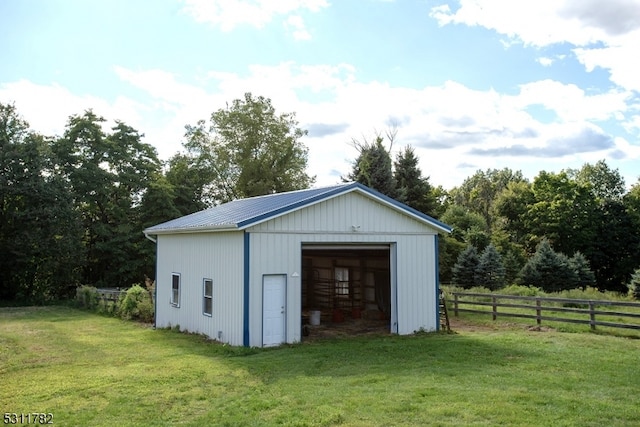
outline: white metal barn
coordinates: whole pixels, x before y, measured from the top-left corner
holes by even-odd
[[[145,235],[157,243],[156,300],[156,327],[174,327],[205,335],[229,344],[262,347],[302,341],[302,318],[330,310],[377,311],[388,321],[389,333],[409,334],[419,330],[435,330],[439,328],[438,297],[438,232],[451,232],[451,227],[356,182],[329,187],[289,192],[237,200],[145,229]]]

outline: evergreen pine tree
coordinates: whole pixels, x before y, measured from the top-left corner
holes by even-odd
[[[525,265],[521,271],[519,277],[521,284],[528,286],[540,287],[546,292],[557,292],[562,290],[574,288],[577,282],[577,277],[566,255],[555,252],[547,239],[543,239],[538,246],[535,254]]]
[[[419,211],[429,215],[434,215],[437,207],[437,200],[433,193],[433,188],[429,183],[427,178],[422,178],[422,173],[418,165],[418,158],[415,154],[413,147],[407,145],[403,151],[398,154],[394,166],[394,173],[393,173],[396,195],[396,199]]]
[[[395,197],[395,189],[393,181],[392,166],[392,161],[389,153],[383,144],[384,138],[378,134],[373,142],[366,141],[362,142],[353,140],[353,145],[358,149],[359,154],[354,162],[352,172],[342,180],[358,182],[376,190],[390,197]]]
[[[590,268],[589,263],[585,256],[581,252],[576,252],[573,257],[569,259],[569,264],[572,269],[575,273],[576,279],[575,287],[578,287],[584,290],[587,286],[593,286],[595,283],[595,276],[593,272]]]
[[[521,259],[515,252],[510,250],[506,254],[503,259],[503,264],[505,268],[505,284],[511,284],[515,283],[519,273],[523,266]]]
[[[479,259],[476,248],[470,244],[459,256],[456,263],[452,269],[454,283],[466,289],[470,288],[476,285],[476,273],[479,263]]]
[[[505,283],[505,268],[502,261],[502,257],[493,245],[494,244],[489,244],[485,249],[480,257],[476,275],[476,281],[478,285],[483,286],[491,290],[495,290],[504,287]]]
[[[640,269],[636,269],[634,273],[633,273],[630,281],[628,285],[629,291],[633,298],[637,300],[640,300]]]

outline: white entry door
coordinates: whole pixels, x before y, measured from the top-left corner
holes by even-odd
[[[279,345],[285,342],[286,296],[286,275],[265,275],[263,278],[263,347]]]

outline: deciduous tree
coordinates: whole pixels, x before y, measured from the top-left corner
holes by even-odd
[[[107,135],[101,126],[106,120],[90,111],[70,117],[64,135],[55,142],[54,147],[61,164],[61,168],[70,184],[77,210],[81,213],[85,232],[83,241],[87,254],[82,282],[102,286],[129,286],[144,279],[142,266],[146,264],[141,247],[145,243],[139,216],[139,207],[148,186],[160,169],[160,164],[154,147],[141,141],[142,136],[134,129],[118,121]]]
[[[492,231],[494,217],[492,210],[496,197],[511,183],[526,182],[520,171],[514,172],[508,168],[501,169],[503,170],[491,169],[484,171],[478,170],[474,175],[466,179],[461,186],[452,190],[451,195],[455,203],[481,215],[485,221],[487,230]]]
[[[584,164],[580,170],[569,170],[568,173],[580,184],[589,186],[594,197],[601,203],[608,201],[616,201],[620,202],[626,191],[624,179],[618,170],[611,170],[605,160],[600,160],[594,165],[588,164]]]
[[[308,132],[299,127],[294,113],[277,114],[270,100],[261,96],[255,97],[250,93],[246,93],[243,99],[236,99],[228,106],[212,113],[209,124],[203,121],[194,126],[187,126],[185,149],[190,162],[189,167],[195,167],[195,171],[204,172],[208,181],[201,190],[206,203],[210,205],[226,202],[235,199],[308,188],[316,179],[307,174],[308,148],[300,141]]]
[[[546,238],[550,240],[556,250],[562,253],[572,253],[579,251],[588,256],[590,255],[590,248],[596,236],[594,225],[597,224],[597,203],[588,186],[581,185],[569,177],[566,172],[552,173],[542,171],[534,180],[532,188],[535,201],[523,216],[524,222],[529,234],[527,243],[532,244]]]
[[[0,105],[0,299],[7,300],[18,299],[33,303],[68,296],[72,293],[80,278],[80,268],[84,259],[81,241],[82,231],[78,214],[74,207],[67,182],[60,176],[50,149],[50,141],[30,129],[28,123],[21,118],[13,105]]]
[[[596,210],[597,219],[590,225],[596,236],[591,243],[588,257],[598,285],[599,289],[621,292],[626,290],[625,286],[634,270],[639,265],[640,249],[640,223],[635,221],[632,213],[627,210],[624,204],[618,201],[609,200],[600,204]]]
[[[456,204],[452,204],[447,209],[441,218],[443,222],[453,227],[452,233],[448,237],[466,243],[482,250],[489,244],[490,240],[489,234],[486,228],[486,224],[483,218],[479,213],[471,212],[468,209]]]

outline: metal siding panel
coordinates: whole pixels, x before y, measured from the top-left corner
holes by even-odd
[[[300,273],[301,255],[299,237],[291,234],[269,233],[250,233],[250,295],[249,302],[251,315],[250,320],[250,346],[262,346],[262,280],[264,275],[283,274],[287,276],[287,297],[286,320],[287,342],[300,342],[301,297],[299,277],[292,277],[292,273]]]
[[[251,227],[251,231],[272,232],[276,231],[299,232],[352,232],[352,225],[360,225],[360,232],[411,233],[433,233],[437,231],[410,217],[357,193],[348,193],[313,205]]]
[[[409,334],[422,328],[430,331],[436,329],[437,324],[435,320],[436,315],[435,286],[435,266],[433,262],[433,246],[434,240],[433,236],[402,236],[398,243],[398,320],[399,334]]]
[[[287,274],[287,342],[300,341],[301,289],[299,276],[294,278],[293,273],[301,273],[301,243],[396,243],[397,311],[398,333],[407,334],[419,329],[435,330],[437,326],[436,273],[435,230],[390,208],[356,193],[349,193],[248,228],[249,236],[249,346],[260,346],[262,337],[262,275],[267,274]],[[217,338],[218,331],[222,331],[222,341],[235,345],[244,345],[244,234],[240,232],[217,232],[219,233],[163,235],[158,236],[157,325],[163,327],[179,325],[184,329]],[[212,317],[202,316],[202,279],[206,277],[214,280],[214,312]],[[169,305],[172,272],[182,273],[181,308],[174,308]],[[358,232],[352,232],[351,225],[361,225]]]
[[[180,326],[181,330],[204,334],[212,338],[218,339],[218,331],[222,331],[221,341],[236,345],[242,345],[242,232],[226,232],[220,233],[165,235],[158,236],[158,262],[157,292],[158,304],[157,327]],[[202,283],[204,278],[212,278],[214,288],[213,312],[211,317],[202,314]],[[171,288],[171,272],[181,273],[181,285],[180,308],[172,307],[169,303]]]
[[[249,297],[250,313],[250,346],[262,346],[262,275],[267,274],[287,274],[287,342],[300,341],[301,290],[299,277],[292,277],[293,273],[301,273],[301,247],[303,243],[396,243],[397,310],[398,334],[409,334],[421,328],[433,331],[436,327],[435,316],[436,302],[434,298],[435,292],[434,237],[436,230],[373,200],[356,193],[349,193],[253,226],[247,229],[250,234],[250,293]],[[351,225],[360,225],[360,229],[354,233]]]
[[[292,277],[293,273],[301,274],[301,248],[303,243],[396,243],[397,257],[397,292],[396,296],[398,329],[398,334],[409,334],[421,328],[434,331],[436,327],[435,273],[434,254],[434,236],[426,235],[408,235],[392,236],[385,234],[340,233],[310,234],[252,232],[250,240],[251,258],[250,310],[252,314],[250,322],[250,346],[261,346],[262,330],[262,275],[267,274],[287,274],[287,342],[300,342],[301,290],[301,277]]]

